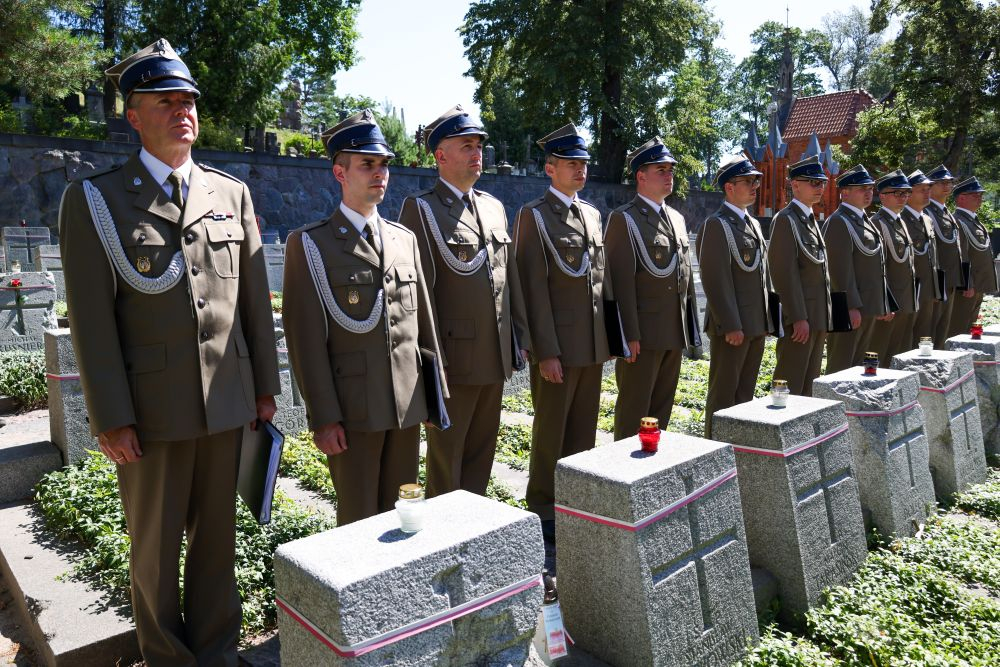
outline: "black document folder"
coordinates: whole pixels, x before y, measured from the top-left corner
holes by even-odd
[[[900,310],[900,307],[891,290],[886,285],[886,297],[888,308],[888,312],[894,313]]]
[[[428,421],[439,430],[447,430],[451,425],[450,419],[446,409],[444,393],[440,378],[440,363],[437,354],[421,346],[420,351],[422,370],[428,413]]]
[[[686,299],[686,314],[688,341],[692,347],[702,347],[702,342],[700,331],[700,326],[697,311],[697,304],[695,299]]]
[[[526,367],[526,363],[521,354],[522,347],[517,337],[514,326],[512,324],[511,329],[512,363],[512,367],[514,371],[521,371]]]
[[[770,320],[769,324],[770,328],[769,332],[777,338],[784,337],[784,332],[782,320],[782,309],[779,295],[775,292],[770,291],[767,293],[768,305],[768,309],[770,316]]]
[[[936,269],[936,276],[941,297],[941,302],[947,302],[948,298],[946,274],[944,270],[940,269]]]
[[[831,332],[848,332],[853,330],[850,320],[849,309],[847,303],[847,296],[846,292],[831,292]]]
[[[971,280],[971,262],[961,262],[961,269],[962,283],[958,289],[963,291],[972,287]]]
[[[241,447],[238,477],[238,493],[261,525],[266,524],[270,522],[273,497],[284,440],[284,436],[270,421],[262,422],[258,419],[256,431],[245,426]]]
[[[610,354],[615,357],[627,358],[631,356],[627,341],[624,332],[619,308],[617,302],[613,300],[604,300],[604,321]]]

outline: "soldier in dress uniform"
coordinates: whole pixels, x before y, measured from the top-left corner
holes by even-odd
[[[949,335],[952,312],[957,300],[958,295],[963,293],[968,297],[973,296],[966,283],[966,274],[969,269],[967,264],[968,260],[962,253],[957,222],[945,204],[954,186],[955,178],[944,165],[940,165],[926,174],[931,181],[930,200],[924,210],[931,218],[936,237],[937,256],[939,269],[944,272],[944,289],[943,300],[936,303],[934,307],[934,349],[946,349],[946,341]]]
[[[618,208],[609,216],[605,235],[609,273],[630,355],[615,362],[618,393],[615,410],[615,441],[635,435],[644,416],[657,417],[662,429],[669,423],[684,349],[689,346],[700,346],[693,277],[688,251],[689,242],[684,216],[664,203],[673,190],[673,170],[676,160],[658,136],[637,148],[628,157],[629,167],[635,177],[637,193],[632,201]]]
[[[450,394],[446,407],[452,424],[448,431],[428,430],[427,471],[428,497],[460,489],[484,495],[490,476],[499,425],[504,381],[524,365],[522,350],[528,343],[524,307],[503,203],[486,192],[472,188],[482,173],[482,145],[488,134],[458,104],[425,127],[426,145],[437,161],[439,178],[433,187],[405,199],[399,221],[416,235],[435,320],[441,338]]]
[[[941,300],[942,295],[938,278],[937,248],[936,237],[931,219],[924,211],[929,201],[931,180],[918,169],[906,176],[911,188],[910,197],[900,215],[906,225],[912,244],[914,256],[914,267],[918,288],[918,306],[916,316],[912,324],[912,332],[907,349],[917,349],[921,337],[934,337],[934,306]]]
[[[971,283],[967,292],[957,295],[953,311],[949,335],[953,336],[968,332],[978,317],[984,294],[995,294],[998,289],[993,250],[989,234],[982,222],[977,218],[977,213],[982,204],[985,189],[974,175],[957,184],[952,193],[956,206],[954,216],[960,231],[962,254],[971,264]],[[965,296],[971,291],[972,296]]]
[[[826,373],[830,374],[860,364],[870,345],[875,321],[892,319],[887,296],[884,259],[880,232],[865,211],[873,199],[875,182],[861,164],[839,175],[837,182],[842,203],[824,224],[824,237],[828,251],[828,262],[831,279],[831,292],[845,292],[852,331],[832,332],[828,335]]]
[[[884,253],[886,280],[889,292],[895,301],[895,311],[892,320],[876,321],[869,349],[879,354],[879,366],[890,368],[892,356],[911,349],[912,331],[918,303],[912,239],[900,214],[910,196],[911,187],[905,174],[899,169],[880,177],[875,183],[882,203],[872,220],[880,232]]]
[[[714,180],[724,192],[725,200],[718,210],[707,219],[698,237],[697,248],[702,282],[707,302],[705,329],[710,339],[710,370],[705,415],[705,437],[711,438],[711,422],[714,412],[753,399],[766,336],[770,331],[765,239],[758,223],[746,210],[756,199],[761,174],[743,155],[733,155],[722,162]]]
[[[782,306],[784,336],[778,339],[776,350],[777,362],[773,377],[786,380],[791,394],[812,396],[812,381],[820,375],[824,345],[831,322],[830,282],[825,244],[812,209],[822,198],[828,178],[817,156],[811,156],[789,166],[788,171],[793,200],[776,215],[772,223],[767,255],[771,279]]]
[[[106,71],[124,97],[127,119],[140,135],[142,148],[121,165],[68,185],[58,215],[71,331],[92,430],[103,453],[115,463],[130,540],[130,571],[133,613],[140,650],[149,666],[238,665],[237,646],[241,622],[240,600],[234,573],[236,477],[243,428],[273,417],[280,387],[265,264],[248,187],[232,176],[192,161],[191,148],[198,135],[197,88],[189,70],[163,38]],[[182,540],[187,540],[183,604],[179,595],[178,570]]]
[[[323,133],[322,139],[333,162],[333,174],[342,188],[342,202],[327,220],[307,225],[288,235],[285,260],[283,317],[291,364],[302,394],[316,445],[326,455],[337,496],[338,526],[393,509],[401,485],[417,481],[420,423],[428,419],[428,402],[437,399],[425,392],[420,347],[437,354],[437,338],[416,237],[402,225],[383,219],[376,210],[387,189],[391,151],[371,111],[365,109]],[[439,380],[446,389],[443,373]]]
[[[586,183],[589,155],[586,144],[573,124],[568,124],[536,142],[546,154],[545,170],[552,183],[547,193],[523,206],[516,219],[515,252],[521,282],[530,288],[524,290],[531,341],[530,383],[534,412],[529,478],[526,496],[529,509],[541,517],[546,549],[546,568],[554,569],[554,472],[557,459],[594,447],[603,363],[610,357],[604,322],[605,253],[600,212],[593,205],[576,196]]]

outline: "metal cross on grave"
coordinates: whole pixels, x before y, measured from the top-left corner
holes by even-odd
[[[829,459],[831,449],[838,446],[844,446],[844,442],[850,437],[848,431],[845,434],[820,443],[814,447],[795,454],[795,456],[809,456],[811,452],[815,452],[819,468],[819,478],[803,487],[796,490],[796,501],[800,504],[819,493],[823,495],[825,509],[829,530],[829,545],[837,542],[836,518],[833,506],[832,489],[843,481],[850,479],[851,475],[850,463],[851,459],[850,453],[842,458],[845,464],[837,468]],[[821,433],[819,424],[813,423],[814,437],[819,437]]]
[[[15,260],[19,263],[21,271],[32,271],[41,267],[34,267],[34,252],[37,247],[51,244],[51,236],[48,228],[42,227],[4,227],[2,233],[2,245],[7,264],[6,268],[8,272],[12,270],[12,265]]]

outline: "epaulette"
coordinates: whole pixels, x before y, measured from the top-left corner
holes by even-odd
[[[406,199],[425,198],[435,193],[434,188],[428,188],[412,194],[407,195]]]
[[[290,231],[294,232],[297,231],[301,232],[316,229],[330,222],[330,217],[325,219],[320,220],[310,223],[308,223],[302,226]]]
[[[414,233],[408,228],[404,225],[398,222],[399,221],[394,221],[383,218],[383,221],[387,224],[399,229],[401,231],[406,232],[406,234],[415,238]]]
[[[500,200],[489,192],[477,189],[472,189],[476,194],[480,196],[488,197],[495,200],[500,201]]]
[[[631,208],[635,208],[636,204],[634,200],[629,200],[629,201],[613,209],[612,213],[621,213]]]
[[[686,225],[686,220],[683,215],[676,209],[664,203],[663,205],[667,212],[668,218],[672,214],[677,214]]]
[[[545,197],[539,197],[535,199],[528,202],[523,205],[523,208],[535,208],[539,206],[545,202]]]
[[[599,212],[599,210],[597,206],[590,202],[586,200],[580,199],[582,198],[577,198],[577,202],[585,204],[593,208]]]
[[[82,183],[83,180],[90,179],[108,174],[118,170],[124,166],[125,162],[122,163],[103,168],[85,175],[80,175],[71,180],[73,182],[78,183]]]
[[[243,181],[236,177],[228,173],[217,168],[211,166],[205,163],[198,163],[199,167],[206,171],[221,175],[238,183],[242,185],[245,185]]]

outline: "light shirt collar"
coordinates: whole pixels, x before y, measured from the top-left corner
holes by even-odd
[[[895,220],[899,219],[899,215],[890,209],[886,207],[883,206],[881,210],[882,210],[891,217],[891,219],[895,221]]]
[[[725,200],[724,203],[737,214],[740,219],[744,219],[747,215],[746,209],[741,208],[731,203],[727,200]]]
[[[974,219],[977,219],[977,214],[974,212],[967,209],[961,207],[957,207],[955,212],[960,211],[962,211]]]
[[[461,200],[464,196],[470,196],[470,199],[472,194],[471,190],[468,192],[464,192],[464,193],[452,184],[443,178],[439,177],[439,180],[451,190],[455,194],[457,198]]]
[[[865,212],[862,210],[852,205],[842,201],[841,204],[850,210],[854,212],[864,221],[865,216]]]
[[[646,202],[658,215],[662,208],[662,204],[656,203],[652,200],[638,193],[637,192],[637,196],[645,202]]]
[[[550,185],[549,189],[558,199],[564,203],[567,208],[571,207],[577,200],[575,196],[571,198],[567,196]]]
[[[340,210],[344,215],[361,235],[362,237],[367,238],[365,226],[371,221],[372,227],[375,231],[376,238],[379,234],[377,221],[379,216],[376,210],[371,217],[366,219],[363,215],[355,211],[342,202],[340,202]]]
[[[186,202],[190,184],[190,179],[193,163],[190,156],[186,162],[175,170],[151,154],[143,147],[138,154],[141,162],[156,182],[161,185],[169,199],[173,194],[173,186],[167,179],[173,171],[177,171],[182,177],[182,193]]]
[[[922,211],[919,211],[907,204],[905,207],[905,210],[908,210],[914,218],[920,219],[922,215]]]
[[[806,205],[793,197],[792,202],[796,204],[807,218],[813,212],[812,208]]]
[[[930,198],[930,202],[931,202],[941,209],[946,209],[945,205],[942,203],[933,198]]]

